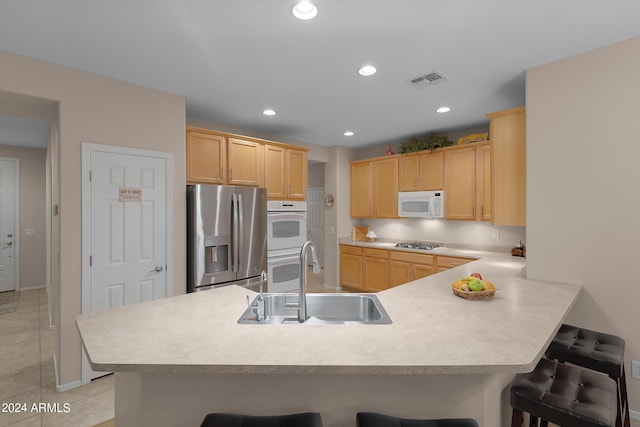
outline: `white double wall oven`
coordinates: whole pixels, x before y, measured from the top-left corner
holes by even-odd
[[[294,201],[272,200],[267,202],[267,246],[268,252],[267,256],[268,272],[268,291],[274,293],[290,292],[298,290],[300,275],[300,251],[306,240],[307,226],[307,204],[303,201]]]

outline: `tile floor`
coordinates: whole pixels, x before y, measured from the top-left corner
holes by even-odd
[[[16,311],[12,313],[0,314],[0,406],[0,427],[8,426],[17,427],[90,427],[113,418],[114,408],[113,375],[94,380],[86,386],[73,389],[63,393],[56,393],[53,365],[53,354],[55,346],[55,331],[49,330],[48,324],[47,295],[44,290],[34,290],[21,293]],[[33,404],[46,403],[50,411],[32,410]],[[11,408],[10,404],[18,404],[23,411],[18,412]]]

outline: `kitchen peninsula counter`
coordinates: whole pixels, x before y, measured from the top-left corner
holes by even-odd
[[[236,322],[246,307],[245,295],[255,293],[239,287],[228,287],[119,308],[108,312],[81,315],[76,319],[84,345],[94,370],[116,371],[116,422],[135,419],[138,425],[182,425],[179,420],[156,415],[170,402],[177,400],[186,408],[199,408],[197,415],[183,413],[192,422],[215,410],[257,413],[281,413],[302,410],[320,410],[326,426],[354,425],[349,414],[354,410],[387,410],[401,415],[474,416],[483,426],[500,425],[505,418],[505,388],[515,373],[531,371],[577,298],[581,288],[577,285],[531,280],[523,278],[524,259],[500,254],[489,254],[480,260],[376,294],[394,323],[390,325],[241,325]],[[453,296],[450,286],[457,278],[478,271],[499,288],[492,300],[472,301]],[[206,397],[195,403],[192,392],[186,398],[184,387],[203,392]],[[432,398],[430,403],[409,403],[420,396]],[[230,398],[233,389],[244,404]],[[328,393],[335,397],[325,402],[322,396]],[[472,399],[473,392],[484,398]],[[471,399],[469,403],[459,404],[465,398]]]

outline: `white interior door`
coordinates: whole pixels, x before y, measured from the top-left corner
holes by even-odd
[[[0,159],[0,292],[8,291],[12,291],[16,289],[16,248],[16,232],[17,228],[16,223],[15,207],[16,191],[16,176],[15,178],[16,167],[15,160]]]
[[[168,239],[170,233],[168,180],[169,168],[167,159],[136,150],[127,150],[123,152],[112,152],[96,149],[87,153],[84,146],[83,168],[89,168],[89,182],[83,193],[83,219],[89,224],[83,230],[83,257],[88,255],[88,268],[83,270],[83,313],[108,310],[125,305],[163,298],[169,293],[167,268],[170,243]],[[84,371],[91,368],[83,365],[83,383],[102,374],[91,371],[91,375],[87,376]]]
[[[324,266],[324,188],[309,188],[307,195],[307,216],[308,238],[310,240],[315,244],[318,260],[321,266]],[[307,260],[311,261],[310,256]]]

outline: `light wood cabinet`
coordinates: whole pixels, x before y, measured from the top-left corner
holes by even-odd
[[[287,199],[294,199],[305,200],[306,198],[308,183],[308,167],[307,152],[302,150],[292,149],[287,148],[287,168],[288,194]]]
[[[398,168],[398,157],[389,158],[374,160],[352,162],[350,166],[350,178],[351,199],[350,211],[351,217],[378,218],[397,218]]]
[[[462,265],[470,262],[476,260],[474,259],[456,257],[442,256],[436,256],[436,272],[440,272]]]
[[[228,138],[228,183],[231,185],[242,185],[264,187],[264,150],[263,145],[258,142],[235,138]]]
[[[444,153],[441,151],[422,155],[421,156],[422,184],[422,190],[444,190]]]
[[[444,178],[445,202],[445,213],[446,219],[455,220],[491,220],[492,207],[491,209],[491,191],[490,170],[491,166],[490,145],[488,141],[471,146],[444,151]]]
[[[372,161],[366,162],[355,162],[350,164],[350,216],[354,218],[361,217],[373,217],[373,170]]]
[[[400,285],[443,271],[462,265],[475,260],[470,258],[435,255],[405,251],[393,250],[345,245],[340,245],[340,285],[349,289],[368,292],[376,292]]]
[[[293,149],[275,145],[266,144],[264,147],[265,165],[265,185],[267,189],[267,197],[270,199],[280,199],[305,200],[307,191],[308,181],[308,172],[307,151],[301,150]]]
[[[388,159],[378,160],[373,162],[373,195],[374,217],[379,218],[397,218],[398,168],[398,158],[390,158]]]
[[[487,114],[490,121],[490,131],[492,143],[492,155],[493,223],[497,225],[526,226],[526,111],[524,106],[500,112]]]
[[[399,167],[398,191],[442,190],[444,187],[444,153],[440,152],[417,154],[406,155],[398,157]]]
[[[345,245],[340,245],[340,285],[344,287],[358,290],[362,290],[363,276],[363,264],[362,249],[363,248]]]
[[[397,286],[434,274],[435,270],[434,263],[434,256],[430,255],[399,251],[390,251],[389,262],[389,287]]]
[[[364,262],[363,289],[368,292],[376,292],[387,289],[389,285],[388,279],[389,271],[388,250],[365,248],[363,252],[364,258]]]
[[[221,184],[225,184],[226,159],[227,161],[226,151],[227,143],[226,136],[187,129],[186,134],[186,179],[187,183],[198,183]]]

